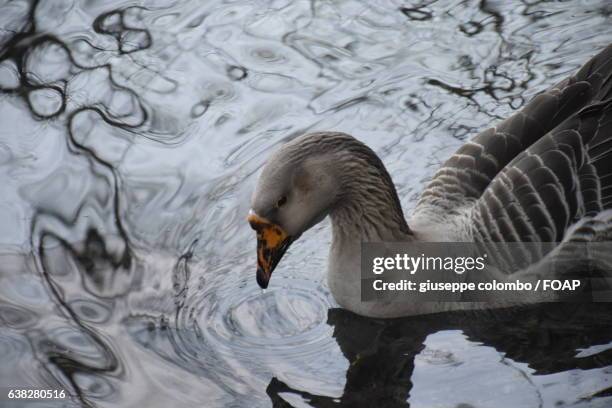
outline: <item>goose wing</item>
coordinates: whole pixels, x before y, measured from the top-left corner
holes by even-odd
[[[475,241],[559,242],[565,240],[603,240],[612,238],[612,108],[612,45],[585,65],[574,77],[569,78],[557,92],[556,100],[561,103],[571,88],[581,89],[575,96],[580,104],[570,99],[564,102],[572,109],[565,108],[562,102],[557,109],[544,112],[532,107],[537,97],[519,114],[526,115],[529,111],[536,122],[547,122],[546,116],[552,116],[553,127],[523,150],[518,152],[493,175],[475,202],[470,214]],[[478,164],[485,153],[497,149],[503,153],[494,157],[509,157],[508,151],[518,149],[521,140],[527,141],[533,137],[521,133],[522,137],[499,137],[499,147],[480,144],[480,152],[474,149],[463,174],[470,174],[472,180],[482,180],[492,174],[493,169]],[[473,182],[465,191],[474,195],[478,187]],[[489,158],[488,162],[496,163],[496,158]],[[556,93],[549,90],[544,95]]]
[[[533,98],[525,107],[495,127],[484,131],[458,149],[436,173],[417,204],[414,214],[454,214],[470,207],[484,239],[503,240],[557,239],[569,224],[578,217],[608,208],[612,193],[612,180],[604,178],[610,174],[610,112],[608,100],[612,89],[612,45],[594,57],[575,74]],[[517,225],[505,225],[516,219]],[[606,182],[611,188],[606,190]]]
[[[579,228],[573,232],[590,233],[587,224],[594,229],[606,211],[612,208],[612,98],[586,107],[537,141],[514,159],[494,178],[474,205],[472,215],[477,234],[483,241],[512,241],[557,242],[563,240],[569,228],[582,220]]]

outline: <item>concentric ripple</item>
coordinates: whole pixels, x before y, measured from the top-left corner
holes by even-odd
[[[220,296],[215,303],[202,303],[202,309],[197,318],[197,323],[208,340],[222,350],[247,356],[267,354],[277,356],[281,353],[288,356],[303,357],[315,352],[319,352],[325,345],[330,343],[330,328],[326,323],[328,310],[332,303],[331,297],[319,284],[301,279],[282,279],[277,279],[276,285],[264,291],[251,284],[230,292],[225,296]]]
[[[327,323],[329,309],[334,306],[330,293],[317,282],[301,279],[276,276],[273,285],[265,291],[258,288],[250,275],[234,278],[218,274],[216,279],[211,279],[188,295],[176,316],[176,320],[160,325],[157,332],[162,338],[167,338],[170,342],[156,341],[146,346],[161,356],[177,363],[184,369],[208,377],[229,391],[246,396],[265,388],[272,377],[281,376],[288,384],[295,380],[295,385],[305,381],[333,394],[342,390],[346,363],[337,344],[332,335],[333,327]],[[329,366],[323,373],[320,368],[324,366]],[[149,334],[145,338],[152,339],[156,337]],[[147,327],[141,323],[137,327]],[[170,348],[163,344],[173,344]]]
[[[253,294],[230,308],[225,318],[227,327],[234,333],[254,343],[261,342],[268,344],[272,341],[280,343],[303,336],[314,330],[325,321],[327,306],[322,299],[313,295],[302,288],[290,290],[285,287],[258,294]]]

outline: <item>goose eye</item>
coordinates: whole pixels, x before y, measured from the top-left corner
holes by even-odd
[[[287,201],[287,197],[286,196],[282,196],[278,201],[277,200],[276,207],[279,208],[284,205]]]

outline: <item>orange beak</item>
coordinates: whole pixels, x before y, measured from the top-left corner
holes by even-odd
[[[261,288],[267,288],[272,273],[280,260],[290,245],[292,241],[291,237],[279,226],[258,215],[251,211],[247,219],[252,228],[257,232],[257,282]]]

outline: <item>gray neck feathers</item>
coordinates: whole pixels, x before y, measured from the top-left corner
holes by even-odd
[[[315,149],[323,154],[331,154],[330,168],[339,182],[337,198],[330,212],[333,229],[334,239],[360,241],[402,241],[408,239],[412,234],[405,220],[401,205],[393,181],[379,158],[369,147],[347,134],[326,132],[308,135],[299,151],[311,155]]]
[[[330,214],[335,236],[355,239],[359,237],[361,241],[398,240],[405,240],[407,235],[412,235],[406,222],[396,190],[391,178],[378,157],[367,146],[360,144],[344,153],[340,153],[339,164],[342,172],[340,176],[341,183],[340,194],[336,204]]]

